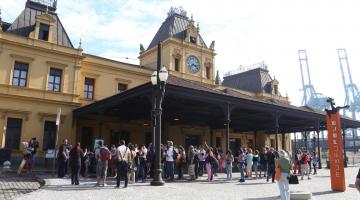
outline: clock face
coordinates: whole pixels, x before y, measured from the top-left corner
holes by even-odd
[[[191,73],[196,73],[200,71],[200,63],[198,59],[194,56],[189,56],[187,60],[187,64],[188,68]]]

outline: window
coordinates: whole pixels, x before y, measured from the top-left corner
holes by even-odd
[[[174,65],[175,71],[180,71],[179,66],[180,60],[177,58],[175,58],[175,67]]]
[[[274,85],[274,94],[277,95],[278,95],[278,85]]]
[[[60,92],[61,85],[62,71],[61,69],[50,68],[49,79],[48,86],[48,90],[51,91]]]
[[[197,37],[190,36],[190,42],[194,44],[196,44],[197,39],[195,38]]]
[[[89,150],[95,150],[93,149],[94,145],[94,139],[93,128],[91,127],[83,127],[82,130],[81,140],[81,144],[82,148],[87,148]]]
[[[15,61],[14,71],[13,74],[13,78],[12,85],[16,86],[25,87],[26,87],[27,83],[27,79],[28,69],[29,64],[25,63],[23,63]]]
[[[8,118],[7,121],[6,135],[5,148],[14,149],[19,149],[20,139],[21,135],[22,119],[14,118]]]
[[[56,134],[57,126],[56,128],[56,123],[52,121],[45,121],[44,128],[43,145],[43,150],[52,149],[56,148],[55,147]]]
[[[127,86],[128,88],[127,84],[118,83],[118,93],[125,92],[123,91],[127,90]]]
[[[207,79],[210,79],[210,67],[206,67],[206,72],[205,70],[206,75],[205,73]]]
[[[49,25],[41,23],[40,24],[38,39],[41,40],[48,41],[49,35]]]
[[[84,91],[84,98],[87,99],[92,100],[94,97],[94,84],[95,80],[90,78],[85,78]]]

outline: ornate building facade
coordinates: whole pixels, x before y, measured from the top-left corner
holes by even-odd
[[[279,124],[287,128],[281,130],[282,137],[273,134],[278,132],[279,122],[273,130],[264,120],[273,120],[269,109],[273,111],[291,109],[302,114],[310,115],[317,119],[321,114],[291,106],[287,97],[282,97],[278,91],[279,82],[269,76],[267,69],[260,68],[225,77],[223,84],[215,74],[215,41],[207,46],[201,36],[199,27],[192,18],[188,18],[183,10],[172,8],[147,49],[140,45],[140,65],[135,65],[116,61],[85,53],[80,45],[74,48],[56,12],[56,0],[45,5],[35,0],[27,0],[24,10],[12,24],[1,21],[0,35],[0,148],[9,148],[20,155],[22,147],[21,143],[35,136],[40,143],[39,155],[43,155],[45,150],[54,148],[56,135],[56,116],[58,108],[62,108],[59,141],[68,138],[70,143],[81,142],[83,147],[91,148],[98,137],[104,139],[106,144],[116,143],[121,139],[139,144],[146,144],[152,141],[151,114],[151,102],[147,101],[148,94],[130,99],[148,88],[150,76],[155,69],[157,58],[157,43],[162,40],[162,64],[169,70],[170,76],[169,87],[186,89],[181,98],[187,94],[186,90],[194,92],[199,91],[209,94],[220,95],[218,99],[228,97],[257,103],[256,112],[251,110],[234,110],[234,119],[230,122],[235,125],[225,130],[224,120],[215,123],[211,120],[225,117],[221,112],[222,106],[211,107],[200,101],[185,99],[174,99],[169,95],[166,109],[171,110],[165,116],[163,141],[172,140],[177,144],[188,145],[197,145],[206,141],[214,146],[225,148],[227,142],[234,151],[240,146],[247,147],[274,146],[291,150],[289,132],[299,129],[290,129],[298,119],[285,116]],[[115,105],[112,99],[129,97],[122,106]],[[100,108],[92,113],[81,112],[95,108]],[[239,125],[243,122],[252,122],[252,126],[246,124]],[[181,113],[178,108],[187,107]],[[305,119],[303,123],[314,124],[310,122]],[[226,100],[228,106],[230,100]],[[197,111],[194,115],[191,111]],[[192,119],[193,115],[198,117]]]

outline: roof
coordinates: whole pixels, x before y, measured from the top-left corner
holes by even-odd
[[[46,13],[46,7],[37,3],[31,1],[26,3],[25,9],[22,12],[11,25],[7,28],[6,32],[26,37],[28,37],[31,32],[35,30],[35,24],[36,16],[41,15]],[[55,10],[49,8],[48,14],[54,18],[55,22],[55,30],[53,36],[53,40],[56,44],[73,48],[71,41],[62,24],[57,14],[54,12]]]
[[[271,89],[270,82],[273,80],[266,69],[260,68],[256,68],[254,69],[240,73],[224,77],[224,79],[222,85],[229,87],[248,91],[256,93],[266,92],[267,93],[271,93]]]
[[[150,44],[147,49],[150,49],[156,46],[159,42],[159,41],[163,41],[167,39],[168,38],[173,37],[178,39],[183,40],[186,38],[186,32],[189,21],[189,17],[175,13],[171,15],[163,22],[163,23],[152,40]],[[200,35],[200,42],[202,46],[207,48],[207,47],[204,41]]]
[[[231,127],[241,131],[260,130],[271,131],[274,127],[274,116],[275,114],[280,116],[279,120],[280,128],[285,131],[295,132],[316,130],[315,122],[318,122],[321,130],[326,130],[325,112],[310,109],[277,102],[265,101],[249,95],[233,90],[224,90],[219,87],[203,84],[196,82],[169,75],[165,91],[165,100],[163,106],[163,112],[164,120],[171,121],[175,118],[181,117],[183,123],[200,123],[207,124],[215,128],[219,128],[223,127],[224,117],[224,105],[228,105],[232,107],[231,118]],[[150,82],[126,91],[85,106],[73,110],[74,118],[84,117],[88,117],[102,113],[110,116],[115,115],[125,120],[136,119],[150,119],[149,111],[151,110],[151,95],[153,91],[153,87]],[[346,117],[341,117],[343,123],[348,128],[360,127],[360,122]]]
[[[2,23],[2,30],[5,31],[10,27],[11,23],[3,22]]]

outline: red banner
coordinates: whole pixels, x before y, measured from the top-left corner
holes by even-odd
[[[336,114],[327,115],[326,120],[327,124],[328,136],[329,158],[330,163],[331,185],[332,190],[335,191],[345,191],[346,187],[345,186],[344,161],[343,154],[343,147],[341,130],[340,117],[339,112],[334,113]]]

